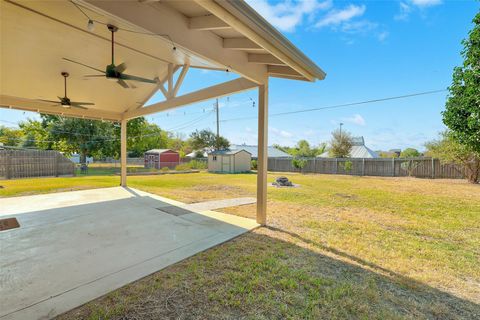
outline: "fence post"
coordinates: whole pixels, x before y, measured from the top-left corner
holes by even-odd
[[[314,157],[313,160],[313,173],[316,173],[316,157]]]
[[[431,173],[432,179],[435,179],[435,166],[434,159],[432,156],[431,161],[431,165],[432,175]]]
[[[395,158],[392,158],[392,176],[395,177]]]
[[[6,155],[7,155],[6,160],[6,169],[5,171],[6,179],[10,179],[11,177],[11,162],[12,152],[11,150],[7,150]]]
[[[362,176],[366,175],[365,174],[365,158],[362,158]]]
[[[59,162],[58,155],[55,151],[54,156],[54,161],[55,173],[55,177],[58,177],[59,175]]]
[[[338,174],[338,160],[339,159],[335,158],[335,174]]]

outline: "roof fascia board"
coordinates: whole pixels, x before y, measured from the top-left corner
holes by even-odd
[[[301,52],[279,32],[254,10],[247,4],[243,1],[235,0],[216,1],[210,0],[193,0],[198,4],[230,25],[235,29],[251,40],[258,44],[301,74],[310,81],[315,81],[316,78],[321,79],[325,78],[325,73]]]

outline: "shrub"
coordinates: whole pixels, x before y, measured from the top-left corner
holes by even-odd
[[[162,167],[161,170],[162,172],[166,172],[170,170],[169,167]]]
[[[256,170],[257,168],[257,164],[258,166],[257,160],[251,160],[251,168],[252,170]]]
[[[418,161],[413,160],[409,160],[405,162],[402,162],[401,164],[401,168],[405,171],[406,171],[409,177],[411,177],[412,176],[414,171],[420,164],[420,162]]]
[[[206,169],[207,167],[207,163],[206,161],[192,160],[189,162],[184,164],[187,165],[191,169]]]
[[[344,168],[345,172],[349,173],[351,172],[353,168],[353,164],[352,161],[348,160],[344,163]]]
[[[180,164],[175,167],[175,170],[178,171],[185,171],[190,169],[189,165],[186,163],[182,163],[184,164]]]
[[[295,158],[292,161],[292,163],[293,167],[300,170],[301,171],[305,166],[307,162],[305,159]]]

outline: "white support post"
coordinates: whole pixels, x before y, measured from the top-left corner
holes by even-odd
[[[262,225],[266,225],[267,201],[267,182],[268,148],[268,78],[263,85],[258,86],[258,149],[257,172],[257,205],[256,222]]]
[[[127,120],[123,119],[121,121],[121,175],[121,186],[126,188],[127,184]]]
[[[167,99],[174,97],[172,96],[174,83],[173,82],[173,71],[174,67],[172,63],[169,63],[168,66],[168,90],[167,88],[168,93],[168,97]]]

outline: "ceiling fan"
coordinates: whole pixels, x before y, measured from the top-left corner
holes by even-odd
[[[87,75],[84,77],[105,77],[109,80],[115,81],[119,84],[124,88],[134,87],[128,85],[125,80],[129,80],[147,83],[157,84],[159,82],[156,80],[149,79],[123,73],[126,69],[125,63],[121,63],[120,65],[116,66],[114,60],[114,34],[118,31],[118,27],[108,24],[107,26],[111,33],[111,64],[106,66],[106,70],[105,71],[67,58],[63,58],[64,60],[81,65],[83,66],[102,73],[101,75],[96,74],[94,75]]]
[[[65,108],[69,108],[71,107],[83,109],[88,109],[83,105],[94,105],[94,103],[86,102],[75,102],[70,100],[67,96],[67,78],[70,74],[66,72],[62,72],[61,74],[64,78],[64,97],[62,97],[58,96],[59,101],[50,100],[38,99],[40,101],[54,103],[55,105],[59,105]]]

